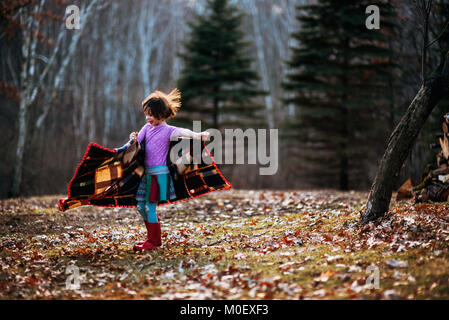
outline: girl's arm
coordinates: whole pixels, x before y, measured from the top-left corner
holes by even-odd
[[[194,132],[186,128],[176,128],[179,130],[174,130],[172,133],[171,138],[176,137],[181,137],[190,138],[198,140],[202,139],[206,141],[209,135],[209,132],[205,131],[201,132]]]
[[[128,149],[130,146],[133,140],[132,139],[130,140],[124,145],[118,148],[114,148],[114,150],[118,153],[119,153]]]
[[[114,148],[114,150],[118,153],[127,150],[130,146],[132,144],[133,140],[136,140],[140,142],[138,138],[139,133],[137,132],[132,132],[129,137],[130,139],[126,144],[121,147],[117,148]]]

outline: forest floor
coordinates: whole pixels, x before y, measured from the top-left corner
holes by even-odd
[[[414,204],[413,200],[397,202],[393,201],[388,215],[376,223],[360,227],[358,220],[367,196],[365,192],[309,191],[230,190],[211,193],[190,201],[157,207],[162,226],[162,247],[155,251],[136,253],[132,250],[134,242],[145,239],[146,230],[136,209],[122,208],[80,207],[63,213],[57,210],[58,196],[38,197],[0,200],[0,299],[449,299],[449,204]]]

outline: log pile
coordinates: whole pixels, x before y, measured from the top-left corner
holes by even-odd
[[[430,201],[437,202],[444,202],[449,201],[449,125],[449,112],[444,117],[445,120],[442,125],[443,134],[438,137],[439,144],[432,144],[430,148],[439,148],[440,150],[436,157],[436,165],[431,166],[429,164],[424,171],[422,178],[423,178],[421,183],[413,189],[415,196],[415,202],[426,202]]]

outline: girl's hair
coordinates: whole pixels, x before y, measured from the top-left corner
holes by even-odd
[[[158,90],[150,94],[147,98],[142,101],[142,106],[144,113],[150,112],[152,116],[158,119],[168,119],[174,117],[181,105],[180,98],[181,100],[181,94],[179,90],[175,87],[168,95]]]

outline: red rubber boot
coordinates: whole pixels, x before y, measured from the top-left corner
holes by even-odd
[[[161,246],[161,230],[160,223],[158,222],[156,223],[150,223],[151,232],[150,235],[150,240],[152,244],[157,246]]]
[[[147,233],[148,237],[146,241],[141,244],[137,243],[134,247],[135,252],[136,251],[140,251],[156,249],[157,247],[161,245],[160,223],[149,223],[145,221],[145,224],[147,229]]]
[[[150,239],[150,233],[148,225],[148,222],[144,220],[145,225],[147,230],[147,239]],[[144,241],[140,241],[135,244],[141,246],[146,240]]]

